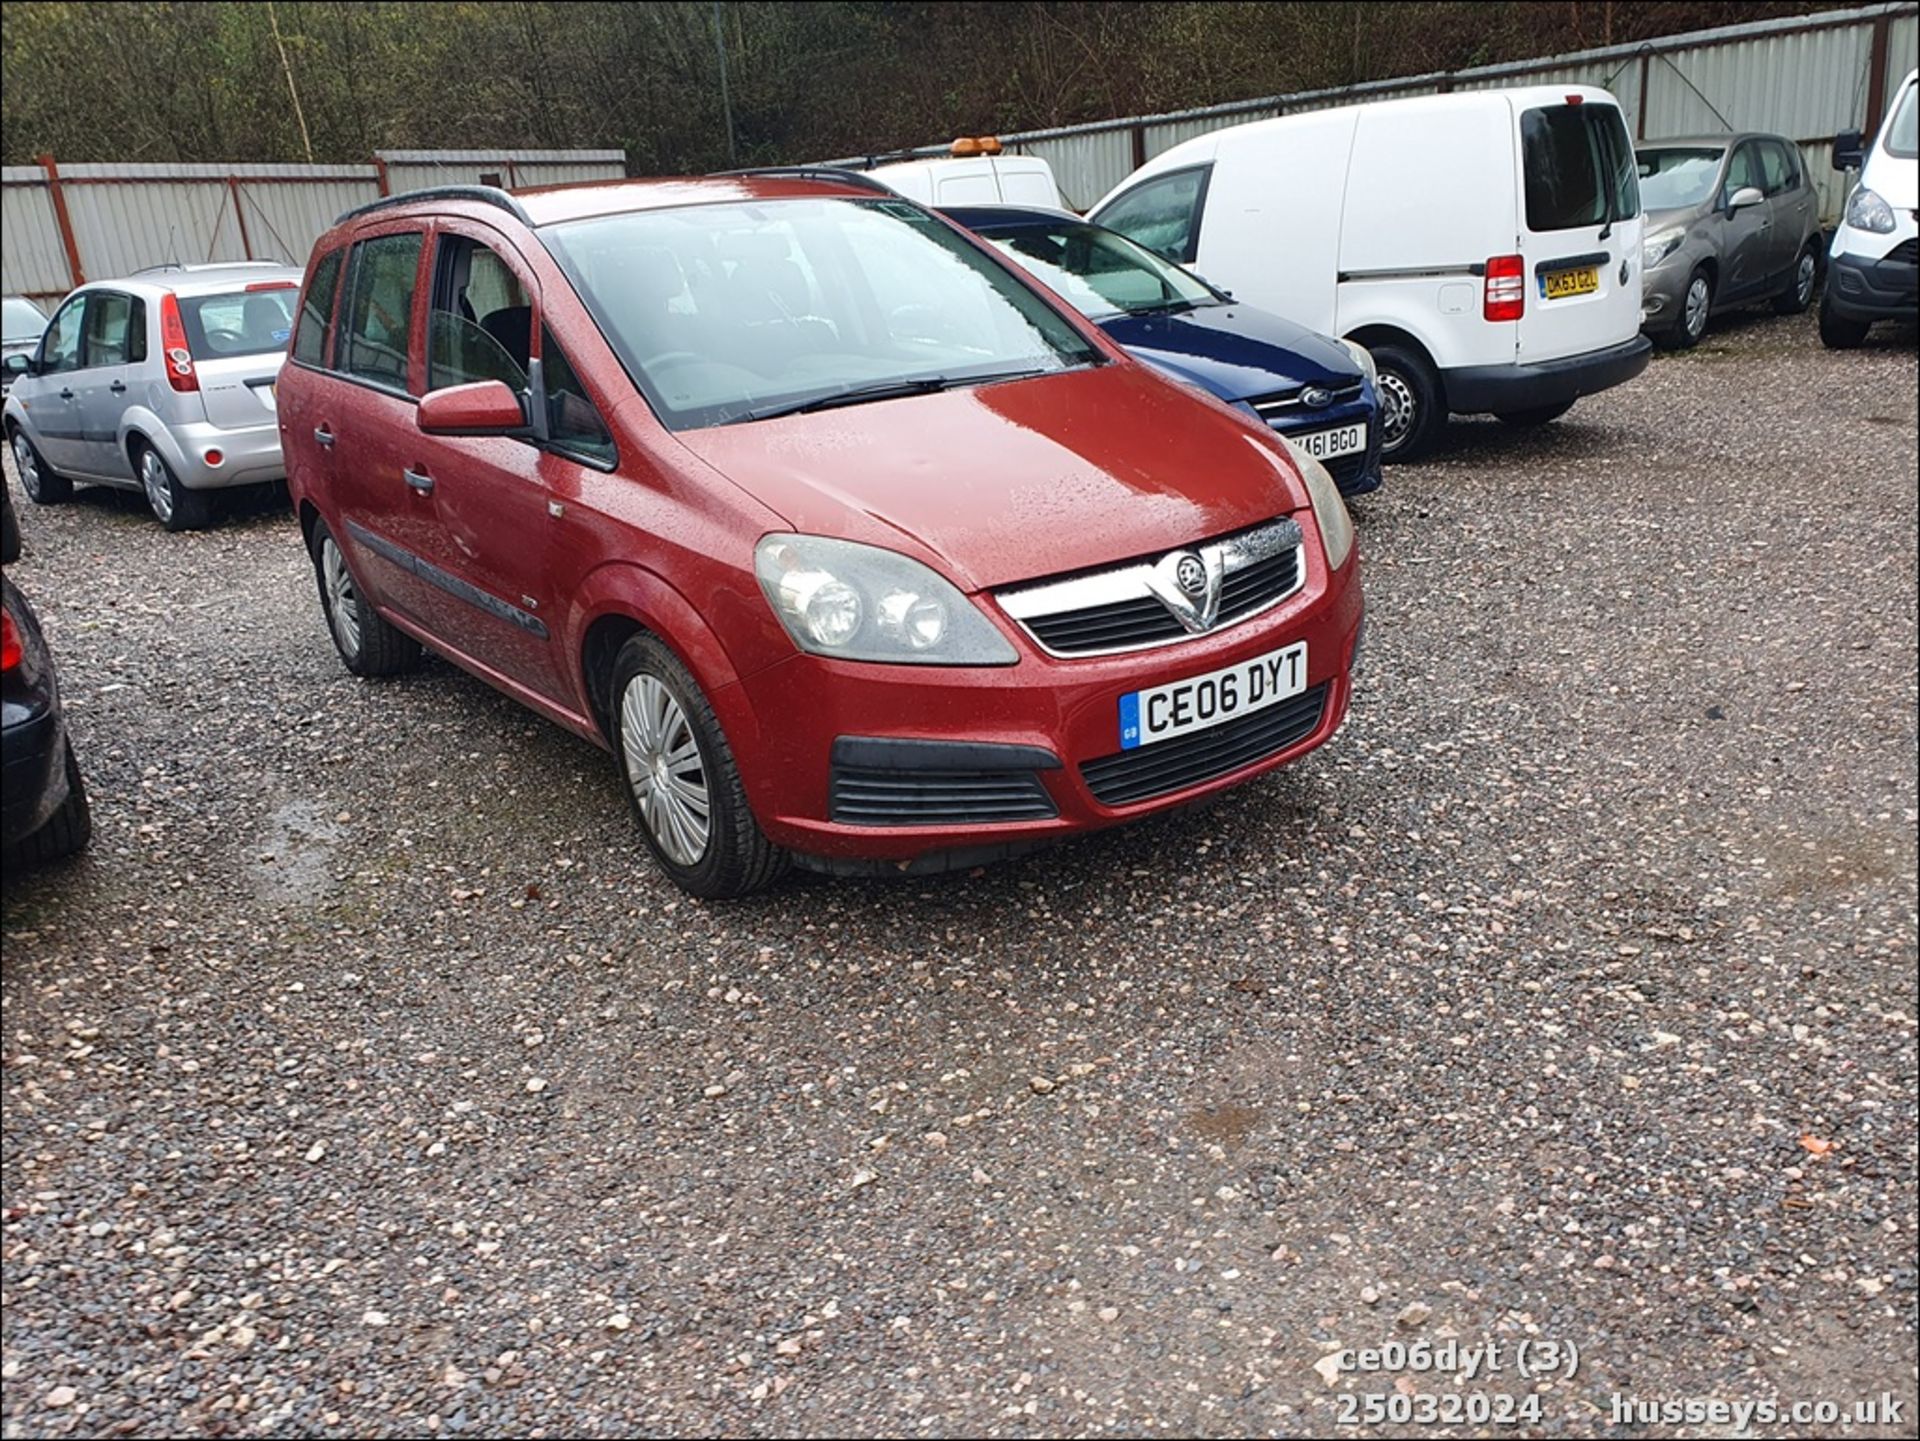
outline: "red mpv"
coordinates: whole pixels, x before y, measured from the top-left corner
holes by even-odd
[[[615,752],[650,850],[677,884],[699,896],[736,896],[768,883],[790,859],[835,872],[964,866],[1194,800],[1280,765],[1328,739],[1344,718],[1363,611],[1351,523],[1327,473],[1260,422],[1149,371],[983,242],[861,175],[793,170],[520,192],[465,186],[396,197],[351,212],[316,244],[277,401],[290,485],[337,650],[356,675],[388,676],[416,664],[423,643],[549,718]]]

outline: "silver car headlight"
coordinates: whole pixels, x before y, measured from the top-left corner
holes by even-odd
[[[879,547],[810,535],[776,533],[765,536],[755,548],[755,573],[773,610],[796,645],[812,654],[872,662],[960,666],[1009,665],[1019,658],[1009,642],[956,587],[916,560]]]
[[[1360,369],[1369,385],[1377,388],[1377,369],[1369,351],[1364,347],[1351,340],[1341,338],[1340,343],[1348,352]]]
[[[1643,243],[1643,269],[1650,270],[1660,264],[1677,250],[1685,238],[1685,229],[1671,229],[1648,237]]]
[[[1285,436],[1281,437],[1307,486],[1312,507],[1325,552],[1329,571],[1336,571],[1345,564],[1353,549],[1354,531],[1350,515],[1335,482],[1322,464]]]
[[[1871,189],[1861,186],[1854,191],[1847,202],[1845,217],[1846,225],[1856,229],[1879,234],[1891,233],[1896,227],[1894,212],[1886,200]]]

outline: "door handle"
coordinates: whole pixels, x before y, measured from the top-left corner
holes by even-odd
[[[404,468],[402,473],[405,480],[410,487],[423,494],[431,493],[434,488],[434,479],[426,473]]]
[[[335,441],[335,435],[323,425],[315,428],[313,435],[315,441],[323,447],[332,447]]]
[[[75,393],[69,388],[64,388],[59,392],[60,398],[67,399],[73,399]]]
[[[109,389],[114,394],[123,394],[127,389],[125,382],[120,380],[116,380],[110,384]]]

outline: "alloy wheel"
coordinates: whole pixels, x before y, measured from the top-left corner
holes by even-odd
[[[711,798],[697,738],[681,704],[661,680],[643,672],[630,679],[621,699],[620,733],[627,776],[645,825],[657,845],[677,865],[694,866],[707,850],[711,818]]]
[[[164,524],[171,521],[174,507],[171,481],[164,462],[155,451],[145,450],[141,459],[141,478],[144,491],[155,516]]]
[[[13,454],[23,489],[28,498],[37,502],[41,497],[41,478],[39,466],[32,445],[23,434],[16,433],[12,442]]]
[[[327,598],[327,611],[333,632],[342,652],[351,659],[358,656],[361,643],[361,633],[357,605],[357,595],[352,576],[335,541],[329,534],[323,539],[321,549],[321,570]]]
[[[1696,339],[1704,332],[1708,318],[1710,299],[1710,287],[1704,276],[1695,276],[1690,282],[1685,298],[1684,323],[1688,337]]]
[[[1796,304],[1804,308],[1810,301],[1814,287],[1817,270],[1817,262],[1815,254],[1811,251],[1806,251],[1800,258],[1796,274],[1795,293]]]

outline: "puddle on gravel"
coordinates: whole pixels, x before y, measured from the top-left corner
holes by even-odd
[[[273,812],[265,821],[252,855],[250,873],[254,888],[263,899],[278,903],[318,901],[330,887],[333,852],[343,834],[343,827],[311,801],[294,801]]]

